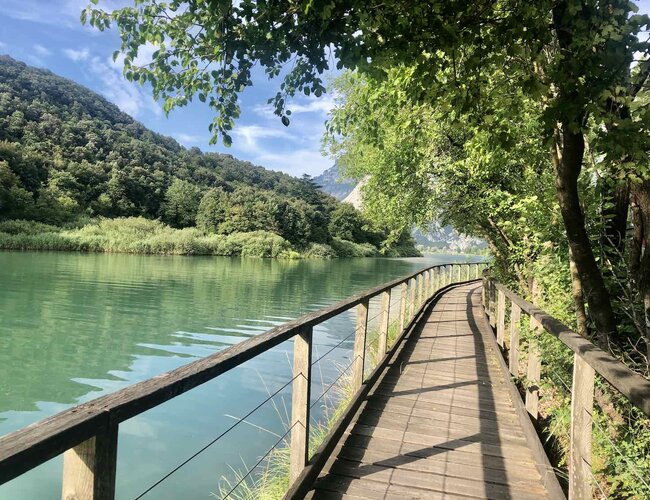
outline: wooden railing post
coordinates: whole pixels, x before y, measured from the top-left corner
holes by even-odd
[[[292,413],[290,451],[290,482],[293,483],[303,470],[309,458],[309,437],[310,403],[311,374],[312,358],[312,345],[313,329],[305,326],[294,338],[293,380],[292,387]]]
[[[437,267],[433,269],[433,293],[434,293],[440,288],[439,281],[440,274],[439,271],[439,267],[438,269]]]
[[[381,294],[381,310],[380,329],[378,343],[378,361],[381,360],[387,351],[387,341],[389,326],[390,305],[391,295],[391,291],[387,290]]]
[[[466,279],[468,282],[471,278],[471,268],[472,264],[468,263],[469,264],[466,264],[467,269],[466,270]]]
[[[418,276],[418,306],[422,305],[424,301],[424,273],[420,273]]]
[[[594,384],[595,372],[593,368],[577,354],[574,354],[574,359],[571,408],[569,465],[569,500],[584,500],[593,498],[593,490],[591,476],[592,430],[592,417],[594,394]]]
[[[430,297],[430,271],[426,270],[424,273],[425,278],[424,283],[424,295],[425,301],[429,299]]]
[[[510,329],[510,339],[509,364],[510,373],[515,376],[518,376],[519,344],[519,336],[520,332],[519,327],[519,323],[521,316],[521,308],[513,302],[511,302]]]
[[[497,313],[497,344],[503,349],[504,345],[505,327],[505,294],[500,290],[498,290]]]
[[[63,456],[62,500],[113,500],[115,496],[116,466],[117,460],[118,424],[109,424],[93,437],[66,451]]]
[[[484,310],[484,313],[489,316],[489,293],[488,289],[489,285],[489,281],[487,277],[483,275],[482,282],[482,302]]]
[[[367,298],[357,306],[357,317],[353,353],[353,364],[352,377],[353,391],[356,392],[362,385],[364,381],[365,351],[365,347],[367,328],[369,301]]]
[[[494,281],[490,278],[489,283],[488,291],[489,295],[489,323],[492,328],[496,328],[496,286]]]
[[[400,327],[400,333],[404,330],[406,322],[406,306],[408,286],[406,282],[403,282],[400,287],[400,317],[399,321]]]
[[[413,319],[415,311],[416,289],[416,279],[414,278],[410,280],[409,286],[410,290],[409,291],[410,298],[409,311],[409,319]]]
[[[536,344],[535,339],[531,339],[529,346],[528,353],[527,375],[528,387],[526,393],[526,409],[533,418],[537,421],[539,410],[539,388],[541,372],[541,360],[539,350]],[[536,337],[542,328],[541,324],[530,315],[530,327]]]

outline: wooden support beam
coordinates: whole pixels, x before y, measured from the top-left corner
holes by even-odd
[[[377,350],[377,359],[381,360],[387,351],[387,342],[389,326],[391,291],[387,290],[381,294],[381,308],[380,329]]]
[[[491,279],[489,282],[489,323],[492,328],[496,328],[496,288],[494,283]]]
[[[313,329],[305,326],[294,338],[293,368],[292,399],[292,410],[290,452],[290,482],[294,481],[300,474],[309,460],[309,431],[310,409],[311,372],[312,362],[312,347]]]
[[[408,287],[407,283],[402,283],[400,286],[400,314],[399,318],[400,332],[404,330],[406,322],[406,311],[407,297]]]
[[[117,460],[118,424],[109,424],[97,430],[101,431],[93,437],[66,451],[63,456],[62,500],[113,500],[115,496],[116,466]]]
[[[518,376],[519,366],[519,341],[520,331],[519,322],[521,318],[521,310],[519,306],[513,302],[511,302],[510,329],[510,347],[508,359],[509,363],[509,370],[512,375]]]
[[[529,345],[528,355],[527,374],[528,387],[526,393],[526,409],[534,420],[537,420],[539,412],[539,391],[541,372],[541,359],[538,347],[534,338]],[[537,337],[542,329],[542,325],[532,317],[530,317],[530,327]]]
[[[497,312],[497,333],[496,337],[498,346],[503,349],[504,348],[505,326],[505,295],[502,291],[498,291]]]
[[[569,500],[585,500],[593,498],[593,491],[591,473],[592,443],[592,415],[593,407],[595,370],[577,354],[574,354],[574,359],[571,408],[569,461]]]
[[[409,281],[410,294],[409,313],[409,320],[413,318],[415,313],[416,290],[416,282],[415,278],[414,278]]]
[[[361,387],[364,381],[365,351],[367,328],[369,301],[365,300],[357,306],[357,317],[353,352],[352,387],[355,392]]]

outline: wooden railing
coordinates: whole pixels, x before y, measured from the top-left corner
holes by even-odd
[[[396,346],[436,291],[454,282],[479,278],[485,265],[481,263],[463,263],[429,267],[405,277],[378,286],[284,324],[215,354],[115,392],[69,409],[0,438],[0,485],[63,453],[62,499],[114,499],[115,493],[118,434],[120,423],[176,397],[226,372],[288,340],[294,338],[292,392],[292,411],[290,427],[290,475],[292,482],[298,477],[313,474],[318,468],[314,458],[308,456],[313,327],[329,319],[356,307],[352,373],[356,394],[342,419],[346,418],[359,400],[368,379],[364,379],[367,346],[368,312],[371,298],[381,296],[381,315],[379,336],[377,344],[379,365],[387,361],[390,351],[387,340],[390,321],[398,322],[401,333]],[[390,319],[391,293],[400,293],[399,319]],[[329,436],[321,447],[320,462],[323,456],[322,450],[330,446],[334,436]]]
[[[491,326],[496,329],[496,340],[501,349],[505,351],[506,325],[506,309],[510,310],[508,358],[510,373],[517,378],[520,374],[520,323],[522,311],[530,317],[530,329],[535,336],[544,332],[554,336],[574,353],[573,373],[572,378],[569,459],[569,499],[593,499],[593,480],[591,471],[592,455],[592,420],[595,374],[597,374],[646,415],[650,417],[650,382],[604,351],[557,320],[485,274],[483,278],[483,305]],[[530,342],[527,354],[525,406],[532,419],[538,420],[542,361],[536,342]]]

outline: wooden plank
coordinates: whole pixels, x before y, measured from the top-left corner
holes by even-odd
[[[113,424],[99,429],[97,435],[85,441],[65,452],[63,463],[62,500],[112,500],[115,496],[116,466],[117,460],[118,424]]]
[[[569,500],[580,500],[593,498],[593,491],[591,473],[592,443],[592,417],[594,393],[595,370],[579,356],[575,353],[574,358],[571,409],[569,461]]]
[[[301,473],[308,461],[309,443],[310,399],[312,359],[312,347],[313,329],[309,327],[301,330],[299,334],[294,337],[293,368],[292,400],[291,436],[290,447],[290,481],[293,482]]]
[[[389,323],[391,292],[392,291],[388,290],[381,294],[381,310],[380,327],[377,350],[378,348],[378,354],[377,359],[381,359],[387,351],[387,339],[389,327]]]
[[[539,395],[541,371],[541,357],[535,339],[531,339],[528,350],[527,373],[527,383],[525,403],[527,410],[533,419],[537,420],[539,413]],[[530,327],[532,331],[538,335],[540,334],[541,325],[532,317],[530,319]]]
[[[518,376],[519,370],[519,345],[520,329],[519,324],[521,317],[521,308],[513,302],[511,304],[510,329],[510,349],[508,354],[509,370],[512,375]]]
[[[435,498],[438,493],[499,498],[548,498],[546,488],[529,447],[528,436],[521,430],[521,423],[505,387],[505,365],[492,369],[497,351],[471,335],[484,335],[469,326],[467,304],[460,297],[462,289],[453,288],[430,313],[417,339],[409,339],[400,356],[387,368],[381,380],[370,392],[335,449],[336,455],[330,459],[315,486],[317,491],[329,491],[367,498]]]
[[[502,350],[504,348],[505,326],[505,295],[502,291],[498,291],[497,312],[497,343]]]
[[[405,325],[406,321],[406,310],[407,296],[408,286],[405,282],[400,285],[400,318],[399,322],[400,326],[400,332],[404,330]]]
[[[410,292],[409,315],[409,320],[410,320],[414,317],[415,313],[416,290],[416,286],[415,279],[411,279],[409,283]]]
[[[364,379],[365,353],[369,302],[361,302],[357,307],[357,317],[354,342],[353,353],[352,380],[353,391],[357,391],[363,383]]]

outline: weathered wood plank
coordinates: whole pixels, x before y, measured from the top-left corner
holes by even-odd
[[[306,328],[294,337],[293,368],[292,399],[291,435],[290,448],[290,480],[294,481],[300,474],[308,461],[309,443],[310,399],[312,359],[312,346],[313,328]]]
[[[406,311],[407,295],[408,287],[406,283],[402,283],[400,286],[400,331],[403,331],[406,323]]]
[[[365,355],[369,301],[361,302],[357,307],[357,316],[354,341],[353,354],[352,379],[352,386],[354,391],[358,390],[363,383],[364,379]]]
[[[505,295],[502,291],[498,291],[497,312],[497,343],[502,349],[504,348],[505,326],[505,310],[506,306],[505,301]]]
[[[387,290],[381,294],[381,306],[380,328],[377,349],[377,359],[381,359],[387,351],[387,341],[389,326],[391,291]]]
[[[528,350],[527,373],[527,382],[525,402],[526,408],[528,412],[534,420],[537,420],[539,413],[539,398],[541,371],[541,359],[539,349],[535,339],[531,339]],[[537,335],[541,335],[541,325],[532,317],[530,317],[530,329]]]
[[[371,498],[389,498],[392,487],[404,498],[435,498],[436,493],[501,498],[548,498],[547,492],[528,443],[528,436],[521,428],[521,421],[505,389],[504,370],[495,362],[496,350],[486,348],[482,334],[469,326],[467,303],[455,288],[443,295],[429,315],[420,334],[403,347],[402,354],[386,370],[379,383],[372,389],[335,449],[335,456],[329,461],[315,485],[316,491],[328,491]]]
[[[592,438],[592,417],[594,393],[595,370],[576,353],[574,359],[571,408],[570,435],[569,462],[569,500],[578,500],[591,499],[593,495],[591,472]]]
[[[519,323],[521,319],[521,310],[519,306],[513,302],[511,304],[510,327],[510,349],[508,355],[509,369],[511,374],[518,377],[519,369],[519,360],[520,328]]]
[[[115,496],[118,432],[118,424],[108,425],[99,429],[97,435],[64,452],[64,457],[62,490],[62,500],[113,500]]]

